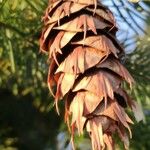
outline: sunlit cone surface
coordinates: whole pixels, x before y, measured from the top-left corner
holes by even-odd
[[[124,144],[125,149],[128,149],[129,145],[129,137],[133,137],[129,126],[133,123],[125,111],[125,108],[129,106],[134,113],[137,120],[141,120],[142,116],[139,107],[136,102],[129,97],[126,91],[122,89],[122,84],[124,81],[128,83],[131,88],[134,81],[133,79],[125,67],[121,64],[121,60],[124,55],[124,51],[120,45],[116,38],[116,33],[117,29],[114,17],[110,10],[95,0],[57,0],[53,1],[50,1],[43,20],[45,25],[40,39],[40,50],[48,54],[50,63],[48,74],[48,86],[55,99],[55,103],[57,111],[59,114],[58,105],[58,101],[63,98],[65,102],[65,118],[71,130],[72,144],[75,131],[77,130],[79,134],[83,134],[83,130],[85,130],[89,133],[93,150],[101,150],[106,149],[111,150],[115,149],[113,136],[116,132]]]

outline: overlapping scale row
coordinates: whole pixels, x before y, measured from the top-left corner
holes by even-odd
[[[117,31],[115,20],[111,11],[96,0],[51,0],[43,18],[44,24],[45,25],[40,39],[40,47],[41,51],[47,53],[50,64],[48,74],[48,86],[55,99],[56,108],[59,114],[58,105],[58,101],[63,98],[65,102],[65,119],[71,129],[72,139],[76,130],[77,130],[79,134],[83,134],[84,129],[88,132],[91,139],[92,147],[93,150],[99,150],[106,149],[113,150],[115,145],[114,144],[113,134],[117,132],[127,150],[129,146],[129,137],[133,137],[129,125],[134,123],[132,121],[125,111],[125,107],[129,106],[133,111],[137,120],[141,120],[142,116],[138,104],[129,97],[126,91],[122,89],[122,83],[125,81],[131,86],[135,82],[125,67],[121,64],[120,59],[124,55],[124,51],[117,40],[115,35]]]

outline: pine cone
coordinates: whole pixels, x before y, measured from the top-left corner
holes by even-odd
[[[112,12],[106,7],[96,0],[51,0],[44,16],[43,19],[45,27],[44,28],[40,40],[40,50],[48,54],[50,63],[48,75],[48,80],[47,80],[49,89],[54,97],[57,111],[59,114],[58,105],[58,101],[65,97],[65,119],[71,129],[72,139],[77,128],[79,134],[82,134],[84,129],[86,129],[90,136],[93,150],[99,150],[107,148],[110,150],[114,150],[114,143],[112,136],[116,131],[123,142],[126,149],[128,149],[129,145],[128,134],[125,129],[128,129],[130,137],[133,137],[129,126],[134,123],[125,112],[125,108],[128,106],[133,110],[138,121],[141,117],[137,103],[130,98],[125,90],[122,89],[122,84],[125,80],[131,86],[135,82],[125,67],[121,64],[121,60],[124,55],[124,50],[120,45],[116,38],[117,27]],[[72,118],[71,125],[69,122],[70,118]]]

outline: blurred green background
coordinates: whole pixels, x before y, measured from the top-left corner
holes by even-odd
[[[0,0],[0,150],[65,150],[70,149],[69,140],[69,136],[66,125],[62,122],[64,121],[63,114],[63,109],[61,109],[62,116],[58,116],[53,105],[53,99],[49,93],[46,83],[48,65],[47,60],[47,56],[39,53],[39,38],[41,33],[42,25],[41,18],[49,0]],[[136,100],[143,106],[143,111],[145,115],[145,119],[144,123],[141,122],[132,126],[133,133],[133,137],[130,148],[132,150],[150,150],[150,67],[150,17],[148,16],[150,13],[149,9],[150,3],[149,1],[142,2],[138,4],[124,3],[118,0],[118,2],[112,0],[104,3],[114,10],[114,13],[118,21],[122,19],[122,22],[128,26],[133,31],[132,35],[127,34],[127,29],[120,29],[125,32],[126,36],[123,36],[120,40],[128,52],[130,52],[126,57],[126,65],[136,80],[136,85],[131,93]],[[90,150],[88,139],[76,136],[76,142],[78,149],[85,150]],[[118,149],[122,149],[119,143],[118,145]],[[133,18],[134,14],[136,17],[135,21]],[[63,103],[59,106],[63,108]]]

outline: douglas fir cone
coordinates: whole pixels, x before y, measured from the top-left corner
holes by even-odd
[[[92,149],[95,150],[101,150],[106,149],[111,150],[115,149],[113,135],[116,132],[124,144],[125,149],[128,149],[129,145],[129,136],[131,139],[132,135],[130,128],[130,124],[134,124],[125,111],[125,109],[129,106],[134,113],[138,122],[142,119],[142,113],[140,112],[140,108],[135,101],[130,98],[127,93],[122,87],[122,84],[125,80],[131,88],[134,81],[133,79],[125,67],[121,64],[121,60],[124,55],[124,51],[116,38],[116,33],[117,29],[112,12],[100,2],[96,0],[50,0],[49,4],[44,17],[43,16],[44,28],[40,40],[40,47],[41,51],[48,54],[50,64],[48,74],[48,79],[47,81],[49,89],[55,98],[55,103],[57,111],[59,114],[58,105],[58,101],[63,98],[65,102],[65,119],[71,131],[71,140],[74,149],[73,138],[74,134],[77,128],[78,133],[82,134],[84,129],[88,132],[91,139]]]

